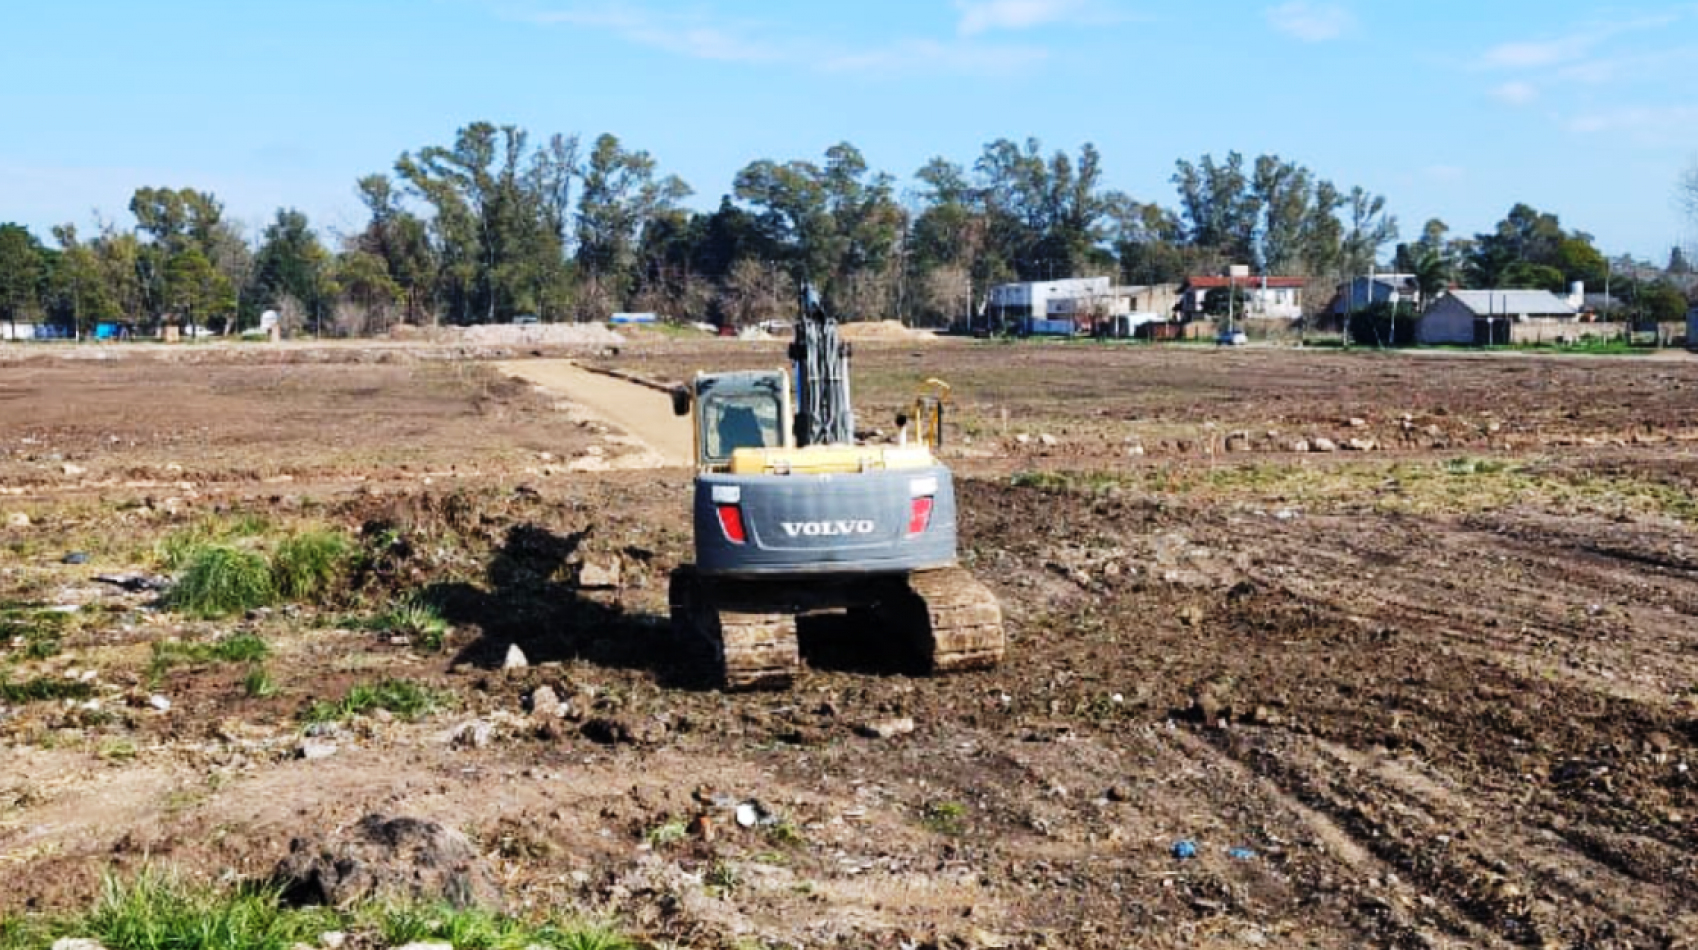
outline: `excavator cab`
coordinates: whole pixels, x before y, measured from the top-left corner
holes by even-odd
[[[781,449],[791,447],[791,409],[788,377],[783,372],[769,371],[697,374],[691,385],[675,389],[672,394],[675,414],[683,416],[695,409],[692,428],[698,471],[726,471],[738,450]]]

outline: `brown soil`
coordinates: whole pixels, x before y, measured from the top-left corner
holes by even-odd
[[[935,680],[902,676],[832,617],[803,624],[808,672],[791,692],[724,696],[665,629],[665,577],[689,556],[687,470],[571,471],[573,461],[636,452],[609,424],[472,361],[292,363],[40,360],[0,364],[0,487],[0,534],[0,667],[7,682],[91,680],[95,700],[16,702],[0,712],[0,912],[76,906],[107,871],[164,862],[209,880],[265,877],[299,835],[346,827],[373,812],[432,820],[465,832],[484,853],[511,905],[610,913],[634,933],[690,945],[898,946],[1690,946],[1698,926],[1698,545],[1691,415],[1698,363],[944,343],[857,347],[858,408],[873,429],[928,375],[956,386],[949,441],[962,505],[963,561],[1002,598],[1011,644],[1002,669]],[[159,568],[154,542],[185,526],[244,515],[333,524],[361,537],[370,561],[337,602],[194,622],[94,576]],[[377,677],[414,678],[453,698],[419,722],[361,716],[337,734],[328,759],[298,759],[303,708]],[[600,362],[664,382],[701,369],[781,364],[782,346],[709,341],[628,347]],[[266,638],[275,695],[248,696],[245,666],[209,662],[148,671],[152,643],[219,638],[243,630]],[[356,622],[422,589],[454,624],[443,653],[423,651]],[[58,656],[29,657],[25,624],[69,604]],[[526,699],[546,684],[567,701],[563,720],[531,717]],[[914,732],[875,740],[862,727],[905,716]],[[776,823],[740,828],[733,808],[751,800]],[[475,720],[489,725],[487,745],[453,738]],[[511,643],[530,658],[525,670],[498,669]],[[616,568],[617,587],[584,583]]]

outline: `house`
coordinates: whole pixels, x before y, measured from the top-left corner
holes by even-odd
[[[1416,327],[1416,342],[1421,345],[1495,345],[1513,342],[1539,342],[1573,336],[1579,313],[1574,305],[1545,290],[1457,290],[1440,297],[1421,317]]]
[[[1197,319],[1205,314],[1208,294],[1212,291],[1227,292],[1230,287],[1238,288],[1245,307],[1239,315],[1247,319],[1281,319],[1294,320],[1302,316],[1302,293],[1307,283],[1307,278],[1262,275],[1238,278],[1206,276],[1188,278],[1180,291],[1179,308],[1182,319]]]
[[[1369,307],[1374,304],[1385,303],[1395,306],[1401,304],[1418,305],[1420,295],[1415,274],[1385,274],[1360,275],[1338,285],[1334,296],[1325,309],[1328,314],[1339,316]]]
[[[1620,312],[1628,305],[1625,300],[1613,294],[1593,292],[1587,292],[1582,295],[1582,303],[1579,309],[1583,315],[1592,315],[1597,318],[1610,319],[1612,315]]]
[[[1100,321],[1139,311],[1171,312],[1178,290],[1172,285],[1149,285],[1123,286],[1113,285],[1108,277],[1088,277],[1000,284],[990,288],[985,315],[988,328],[996,332],[1042,325],[1069,325],[1072,332],[1091,332]]]

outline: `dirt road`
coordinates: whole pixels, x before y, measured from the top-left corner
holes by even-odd
[[[557,393],[621,429],[653,451],[668,466],[689,466],[693,461],[693,447],[688,423],[673,414],[669,397],[654,389],[586,370],[569,360],[528,360],[495,364],[501,372],[537,384]]]

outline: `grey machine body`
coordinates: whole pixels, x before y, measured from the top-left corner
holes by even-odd
[[[957,547],[956,503],[949,469],[939,466],[828,474],[754,475],[703,473],[696,477],[693,509],[697,568],[704,576],[755,578],[780,576],[894,574],[954,566]],[[728,539],[719,519],[717,499],[736,497],[746,540],[738,545]],[[927,530],[910,535],[907,528],[918,485],[932,501]]]

